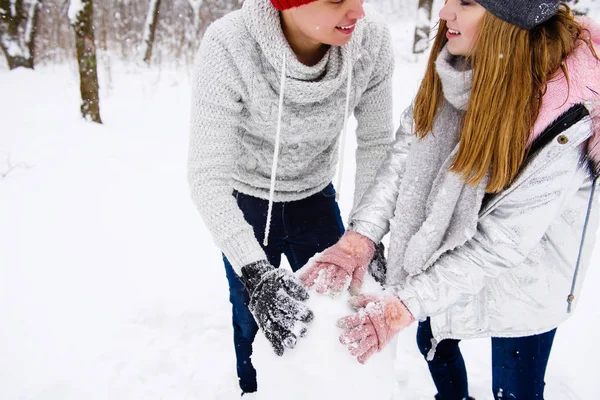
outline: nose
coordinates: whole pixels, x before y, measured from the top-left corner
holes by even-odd
[[[348,1],[349,5],[349,8],[347,14],[346,14],[349,19],[352,19],[357,20],[362,18],[366,15],[363,8],[363,4],[364,0],[350,0]]]
[[[452,4],[451,5],[451,1],[447,1],[442,8],[439,13],[439,18],[444,20],[447,21],[452,21],[456,19],[456,13]]]

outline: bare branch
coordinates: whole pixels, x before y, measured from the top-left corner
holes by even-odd
[[[0,171],[0,178],[3,179],[7,177],[10,173],[19,168],[25,169],[29,169],[33,167],[23,162],[21,162],[13,165],[10,159],[10,153],[6,158],[6,165],[7,167],[6,171]]]

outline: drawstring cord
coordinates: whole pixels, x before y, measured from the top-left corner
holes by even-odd
[[[338,173],[338,178],[336,188],[336,201],[339,201],[341,191],[343,174],[344,162],[345,141],[348,121],[349,117],[349,108],[352,79],[352,68],[351,57],[348,57],[350,65],[348,69],[348,76],[346,92],[346,99],[343,128],[341,134],[339,154]]]
[[[281,124],[283,108],[283,104],[285,84],[286,62],[286,54],[284,50],[283,56],[280,86],[280,93],[277,126],[274,149],[273,164],[272,162],[270,191],[268,208],[267,219],[265,229],[265,234],[263,242],[263,246],[268,246],[268,238],[270,230],[270,226],[272,217],[272,210],[274,194],[276,175],[277,164],[279,155],[279,149],[281,129]]]
[[[269,199],[267,217],[263,242],[263,246],[267,247],[270,229],[276,177],[276,173],[279,153],[282,116],[285,85],[286,59],[286,54],[284,50],[283,57],[282,68],[280,82],[280,92],[277,127],[273,160],[271,172],[271,179]],[[344,161],[344,151],[347,126],[349,115],[350,99],[352,80],[352,68],[351,57],[349,57],[349,63],[347,84],[346,91],[346,98],[343,129],[341,135],[339,154],[338,173],[338,181],[336,187],[336,200],[339,200],[341,190]]]

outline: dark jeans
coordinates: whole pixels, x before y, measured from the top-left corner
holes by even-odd
[[[544,377],[556,329],[545,333],[531,336],[508,338],[492,338],[492,387],[494,399],[543,400],[544,384]],[[428,362],[428,366],[435,385],[438,391],[437,398],[441,400],[460,400],[468,398],[468,385],[465,364],[459,348],[459,340],[447,339],[441,341],[437,346],[433,360]],[[417,334],[417,343],[422,354],[426,357],[431,347],[432,332],[429,318],[419,324]]]
[[[333,185],[329,184],[324,190],[300,201],[273,203],[272,218],[268,246],[263,248],[270,263],[279,268],[282,253],[286,256],[293,271],[300,269],[313,255],[335,244],[344,232],[344,228],[335,196]],[[229,286],[233,317],[234,340],[237,362],[237,371],[242,392],[253,392],[257,390],[256,371],[251,362],[252,346],[258,327],[248,307],[249,295],[225,256],[223,256]],[[234,192],[238,205],[242,211],[246,220],[254,229],[255,236],[262,245],[268,207],[268,201],[240,193]]]

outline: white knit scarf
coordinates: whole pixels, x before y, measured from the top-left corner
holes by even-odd
[[[436,70],[441,80],[445,99],[433,124],[432,132],[421,140],[416,140],[411,146],[399,192],[395,214],[390,225],[390,247],[388,261],[389,269],[388,284],[399,284],[409,275],[415,275],[425,270],[431,265],[445,252],[462,245],[474,235],[477,227],[478,215],[485,192],[487,177],[475,186],[467,185],[460,175],[448,171],[458,151],[459,131],[471,90],[472,70],[464,70],[464,64],[460,59],[453,56],[444,47],[436,62]]]

